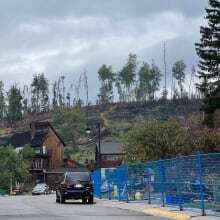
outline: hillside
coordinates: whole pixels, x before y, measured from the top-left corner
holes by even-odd
[[[118,134],[125,131],[129,129],[135,121],[139,118],[165,120],[172,117],[177,118],[184,121],[188,117],[193,114],[201,114],[200,110],[201,106],[200,100],[187,100],[172,100],[163,101],[163,100],[148,102],[142,102],[120,103],[113,103],[102,105],[94,105],[83,107],[86,112],[88,117],[88,121],[101,121],[102,127],[102,131],[106,130],[110,131],[114,136],[118,136]],[[29,115],[22,121],[17,124],[16,130],[21,130],[28,129],[29,125],[32,120],[47,120],[53,123],[52,112],[48,113],[43,113],[36,115]],[[4,130],[8,132],[9,129],[2,128],[0,133],[4,134]]]
[[[191,115],[194,114],[201,114],[200,107],[201,109],[201,102],[198,100],[174,100],[170,101],[170,100],[166,101],[160,100],[162,101],[145,102],[125,103],[118,103],[103,105],[95,106],[91,106],[87,107],[87,113],[89,117],[89,120],[98,120],[96,119],[102,120],[104,127],[109,128],[114,130],[111,132],[120,132],[129,128],[137,119],[141,117],[147,119],[151,119],[166,120],[172,117],[177,118],[183,121]]]

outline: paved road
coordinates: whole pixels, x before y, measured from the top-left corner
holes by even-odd
[[[65,220],[101,220],[161,220],[163,219],[154,217],[150,216],[147,216],[142,213],[119,209],[117,208],[107,207],[101,203],[103,201],[96,201],[96,204],[92,205],[84,205],[79,202],[69,202],[65,204],[59,204],[55,203],[55,198],[54,194],[49,196],[27,196],[5,197],[0,197],[0,220],[24,220],[28,219],[33,220]]]

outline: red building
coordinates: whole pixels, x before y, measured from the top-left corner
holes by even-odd
[[[96,165],[102,168],[107,168],[119,166],[122,164],[124,157],[125,153],[124,155],[123,147],[121,143],[111,142],[103,142],[100,144],[100,165]],[[96,150],[96,156],[98,162],[99,154],[99,150],[97,147]]]

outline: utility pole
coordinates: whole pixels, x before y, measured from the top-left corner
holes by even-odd
[[[100,169],[101,167],[101,125],[99,121],[98,126],[98,165]]]
[[[168,94],[167,89],[167,69],[166,54],[166,42],[164,42],[163,48],[163,52],[164,66],[164,98],[167,99],[167,92]]]
[[[96,157],[96,161],[99,169],[100,167],[101,169],[101,161],[102,163],[101,158],[101,124],[102,123],[98,122],[95,127],[96,131],[95,132],[97,135],[95,139],[97,151]],[[86,131],[87,135],[90,135],[91,133],[91,128],[87,125]],[[98,140],[97,141],[97,137],[98,135]],[[98,134],[96,133],[98,132]],[[98,128],[98,131],[97,130]]]

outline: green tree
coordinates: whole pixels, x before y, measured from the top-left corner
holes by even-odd
[[[33,157],[35,154],[34,149],[30,146],[32,145],[27,144],[27,146],[26,144],[20,152],[21,155],[24,160],[28,163],[29,163],[31,162]]]
[[[101,85],[100,91],[98,96],[101,103],[108,103],[112,101],[113,99],[113,90],[114,74],[111,66],[106,66],[105,64],[103,65],[102,65],[98,71],[99,81],[100,79]]]
[[[0,81],[0,120],[2,121],[4,119],[5,109],[5,104],[4,89],[4,85],[2,81]]]
[[[185,71],[186,67],[185,63],[181,60],[176,62],[175,62],[172,68],[172,73],[173,77],[177,80],[178,85],[180,89],[180,96],[182,99],[183,91],[183,84],[185,80]]]
[[[0,187],[4,189],[11,192],[12,190],[12,186],[17,182],[23,182],[27,176],[28,174],[27,165],[20,154],[16,152],[12,146],[6,146],[8,147],[0,148],[0,174],[1,172],[0,179]]]
[[[182,151],[184,142],[183,141],[183,131],[181,126],[179,122],[173,119],[172,119],[165,122],[161,122],[156,120],[138,122],[131,130],[131,131],[126,134],[124,138],[124,147],[126,155],[126,160],[129,162],[143,162],[157,160],[171,157],[180,154]]]
[[[156,98],[155,97],[156,90],[157,92],[159,89],[161,77],[162,76],[160,71],[158,67],[154,64],[154,63],[153,61],[151,68],[151,91],[152,89],[151,94],[152,99]]]
[[[217,0],[209,0],[209,6],[206,10],[207,16],[206,14],[207,25],[200,28],[201,38],[200,43],[196,43],[196,50],[199,57],[200,58],[198,75],[201,80],[201,83],[197,85],[200,90],[204,96],[204,101],[203,110],[207,113],[214,113],[215,109],[220,108],[220,103],[219,99],[220,93],[220,85],[219,68],[220,60],[220,30],[219,26],[220,20],[220,2]]]
[[[29,113],[30,111],[31,113],[31,109],[29,105],[30,98],[29,87],[26,85],[23,86],[22,94],[22,98],[23,102],[22,103],[24,115]]]
[[[16,85],[13,85],[10,89],[8,93],[8,98],[7,115],[7,119],[10,125],[12,126],[16,125],[16,123],[17,121],[22,119],[22,97],[19,87],[18,89]]]
[[[43,73],[42,74],[38,74],[33,76],[33,80],[31,84],[32,92],[32,110],[35,112],[41,112],[41,111],[45,112],[49,110],[49,86],[47,78],[45,77]]]
[[[67,92],[66,98],[67,102],[66,104],[68,108],[69,107],[71,106],[71,96],[70,92]]]
[[[148,97],[149,99],[152,90],[151,85],[151,77],[152,79],[151,72],[152,74],[149,64],[144,62],[140,68],[139,72],[138,70],[139,81],[139,85],[137,89],[138,95],[138,99],[143,100],[147,100]]]
[[[60,108],[56,109],[53,113],[53,119],[55,127],[59,130],[59,132],[67,145],[73,147],[77,146],[77,143],[79,139],[85,135],[86,119],[86,115],[83,109],[78,105],[77,105],[73,108]]]
[[[52,89],[53,95],[52,106],[53,104],[53,109],[56,109],[58,106],[58,95],[57,88],[57,84],[56,80],[53,84]]]
[[[119,71],[117,79],[118,83],[118,89],[120,84],[120,93],[123,92],[123,95],[120,97],[123,97],[125,100],[122,101],[129,101],[130,97],[131,97],[131,93],[132,87],[134,84],[136,77],[137,62],[137,58],[136,54],[132,54],[130,53],[126,64],[124,66],[121,71]]]
[[[151,66],[147,63],[144,62],[140,68],[139,72],[138,70],[139,82],[139,86],[137,90],[137,97],[142,100],[153,99],[155,98],[155,94],[159,89],[160,82],[161,78],[161,73],[158,67],[157,67],[153,62]]]
[[[202,122],[202,118],[197,116],[191,116],[186,122],[186,128],[187,126],[186,133],[186,142],[183,154],[190,155],[200,153],[219,153],[220,151],[220,134],[219,129],[214,128],[210,128],[203,124]]]

